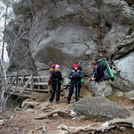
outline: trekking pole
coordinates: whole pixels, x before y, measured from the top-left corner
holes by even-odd
[[[58,99],[59,95],[58,90],[58,80],[56,83],[56,99],[57,99]],[[57,104],[57,100],[56,101]]]
[[[78,81],[76,84],[76,101],[78,101]]]

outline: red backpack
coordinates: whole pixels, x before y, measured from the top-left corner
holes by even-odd
[[[54,64],[50,66],[50,74],[48,82],[48,85],[50,85],[52,80],[52,74],[55,69],[55,64]]]

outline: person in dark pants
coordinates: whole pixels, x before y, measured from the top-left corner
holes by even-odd
[[[79,65],[78,64],[74,64],[73,66],[73,70],[71,70],[68,76],[69,79],[71,79],[70,88],[69,89],[69,93],[67,99],[67,103],[65,104],[69,104],[71,100],[71,98],[73,94],[74,88],[76,89],[76,101],[80,100],[79,99],[80,90],[81,86],[81,80],[84,76],[81,70],[77,69],[79,68]]]
[[[101,96],[105,97],[111,95],[113,92],[112,88],[108,80],[104,79],[107,77],[104,77],[104,71],[106,68],[105,64],[102,63],[104,63],[100,58],[99,61],[98,59],[96,63],[96,61],[92,61],[91,64],[92,69],[93,67],[93,74],[91,78],[89,78],[89,81],[95,81],[95,84],[93,88],[93,95],[96,96]],[[98,62],[101,62],[101,64],[98,64]]]
[[[55,70],[52,74],[52,83],[51,81],[52,90],[51,95],[49,100],[51,104],[52,102],[53,104],[53,101],[56,93],[56,103],[58,104],[60,100],[60,91],[61,87],[62,75],[60,71],[60,66],[59,65],[55,65]]]

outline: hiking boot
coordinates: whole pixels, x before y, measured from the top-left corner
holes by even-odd
[[[56,100],[56,104],[59,104],[58,100],[57,102]]]
[[[50,102],[51,106],[53,103],[54,102]]]
[[[81,99],[77,99],[76,102],[80,100]]]
[[[70,101],[67,101],[66,104],[70,104]]]

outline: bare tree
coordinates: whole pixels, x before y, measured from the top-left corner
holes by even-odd
[[[17,26],[18,28],[18,30],[16,31],[12,31],[12,36],[13,34],[14,39],[11,39],[10,36],[7,35],[9,41],[11,46],[12,46],[10,50],[9,59],[10,60],[12,58],[15,46],[17,42],[18,41],[23,38],[25,37],[25,36],[29,31],[29,29],[25,28],[25,26],[31,23],[31,18],[28,20],[24,22],[22,19],[20,24],[16,21],[11,21],[7,23],[8,17],[8,10],[13,3],[14,5],[14,0],[2,0],[5,5],[5,12],[3,16],[2,16],[4,19],[4,31],[6,31],[6,28],[10,26],[9,25]],[[1,82],[0,89],[0,112],[1,112],[6,109],[5,108],[8,98],[13,94],[8,95],[6,94],[5,96],[5,92],[11,88],[12,86],[12,82],[9,87],[8,85],[7,87],[8,83],[7,76],[6,72],[7,74],[7,69],[5,68],[4,61],[4,52],[6,45],[5,41],[3,40],[1,52],[0,67],[1,74],[0,78]],[[25,58],[22,62],[18,61],[18,71],[16,73],[16,79],[22,67],[24,62],[29,58],[28,55],[28,54],[30,51],[28,47],[24,54]],[[4,32],[5,35],[8,33]]]
[[[0,96],[1,94],[0,101],[0,113],[5,106],[5,104],[7,100],[6,101],[7,97],[5,98],[4,94],[5,88],[7,82],[6,77],[6,70],[3,63],[4,61],[4,55],[5,43],[3,40],[2,45],[1,55],[0,64],[0,68],[1,72],[0,70],[1,74],[1,85]],[[5,0],[2,0],[2,1],[5,5],[5,12],[1,18],[4,18],[4,26],[3,24],[4,29],[2,30],[5,30],[7,18],[8,11],[9,5],[9,1]],[[4,76],[5,76],[3,80],[2,79],[2,74],[4,74]]]

